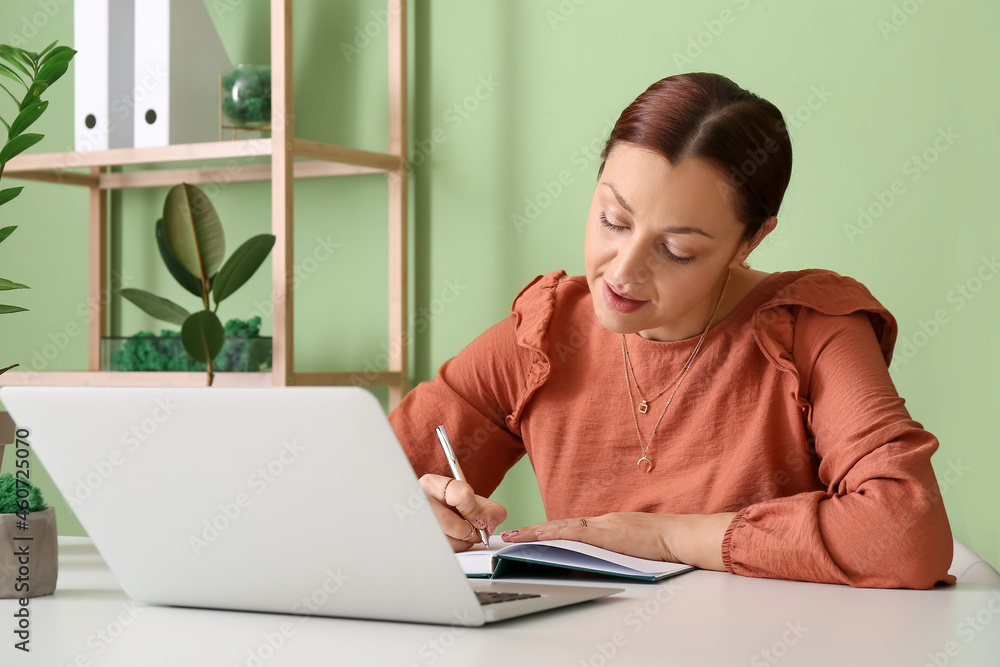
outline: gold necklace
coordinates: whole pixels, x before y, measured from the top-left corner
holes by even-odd
[[[635,385],[637,393],[640,399],[640,404],[638,410],[641,413],[646,414],[648,410],[648,403],[653,401],[661,395],[677,381],[683,371],[683,367],[668,385],[655,395],[648,399],[643,398],[641,390],[638,383],[634,369],[631,363],[630,357],[628,353],[627,348],[624,344],[624,334],[622,334],[624,354],[628,368],[627,375],[628,378],[628,372],[631,372],[632,381]]]
[[[641,448],[642,454],[637,463],[638,470],[643,470],[643,461],[646,465],[645,472],[651,472],[653,465],[652,461],[647,456],[650,445],[657,429],[666,411],[692,364],[722,303],[731,275],[731,268],[727,275],[727,279],[713,314],[700,337],[694,350],[680,373],[680,377],[669,397],[647,441],[643,440],[636,413],[629,374],[630,364],[625,343],[625,335],[621,333],[623,356],[623,364],[625,368],[627,386],[631,409]],[[634,368],[631,376],[634,381]]]

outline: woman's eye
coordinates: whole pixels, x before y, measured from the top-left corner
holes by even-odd
[[[614,231],[622,231],[626,229],[626,227],[612,224],[606,217],[602,211],[599,216],[601,223],[606,227]]]
[[[669,250],[668,246],[664,244],[660,246],[661,252],[670,260],[679,264],[686,264],[695,261],[695,257],[680,257],[676,255]],[[620,233],[626,231],[628,227],[612,224],[602,211],[599,215],[600,223],[612,231]]]
[[[672,261],[676,262],[680,264],[686,264],[694,261],[696,257],[680,257],[671,252],[666,245],[662,245],[661,247],[664,254]]]

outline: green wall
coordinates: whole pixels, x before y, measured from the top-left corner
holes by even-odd
[[[415,163],[411,225],[413,320],[426,324],[410,351],[415,379],[430,380],[439,365],[507,313],[513,297],[533,276],[556,269],[582,274],[583,229],[596,176],[596,148],[621,109],[658,78],[685,71],[718,71],[776,104],[790,122],[796,164],[776,229],[750,258],[755,268],[767,271],[822,267],[859,279],[895,314],[901,328],[891,375],[913,416],[942,442],[934,461],[955,535],[1000,567],[1000,529],[991,509],[997,505],[993,481],[1000,469],[996,409],[1000,358],[996,337],[1000,291],[992,260],[1000,248],[995,192],[1000,97],[995,84],[1000,63],[992,28],[1000,22],[1000,5],[985,1],[931,2],[887,0],[805,3],[788,0],[641,1],[557,0],[411,0],[411,156]],[[304,276],[296,297],[297,370],[353,370],[378,359],[385,341],[385,176],[302,180],[296,184],[296,262],[304,262],[322,238],[340,245],[332,258]],[[299,136],[374,150],[387,149],[385,32],[372,17],[385,2],[300,0],[295,4],[296,118]],[[2,362],[27,365],[69,325],[86,326],[77,308],[86,303],[86,193],[74,188],[31,183],[19,199],[1,209],[4,223],[22,225],[0,249],[1,275],[32,285],[32,292],[13,293],[31,312],[2,318]],[[113,267],[126,286],[143,287],[183,301],[186,297],[161,268],[149,235],[165,190],[157,189],[115,195]],[[264,0],[206,1],[233,62],[262,62],[268,58],[268,14]],[[35,22],[28,49],[72,40],[72,8],[57,2],[6,0],[0,8],[1,41],[9,42]],[[231,246],[269,228],[269,192],[263,184],[229,184],[215,197]],[[510,509],[509,527],[544,518],[528,465],[522,460],[495,495]],[[35,150],[62,151],[71,147],[72,79],[53,90],[51,107],[39,125],[46,138]],[[268,294],[269,265],[225,305],[223,317],[248,317]],[[113,333],[127,334],[160,327],[133,307],[114,300]],[[47,364],[48,369],[82,369],[86,363],[86,340],[76,335]],[[343,51],[367,26],[374,37],[348,60]],[[543,194],[561,173],[571,183],[549,201]],[[80,530],[63,505],[58,516],[64,533]],[[515,223],[513,215],[536,214],[529,202],[544,205],[527,225]],[[36,21],[46,3],[61,7],[50,19]],[[873,217],[859,225],[859,208],[872,210]]]

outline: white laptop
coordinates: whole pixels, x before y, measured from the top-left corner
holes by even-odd
[[[29,442],[130,598],[154,604],[474,626],[618,593],[621,588],[468,581],[461,568],[378,401],[366,389],[349,387],[220,388],[106,387],[2,387],[0,399],[19,427],[29,429]],[[426,433],[430,446],[438,443],[433,432]]]

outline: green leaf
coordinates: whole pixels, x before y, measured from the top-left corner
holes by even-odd
[[[26,312],[27,308],[21,308],[23,307],[0,304],[0,314],[7,314],[19,312]]]
[[[0,228],[0,244],[18,227],[16,226],[7,226],[9,227]],[[0,197],[2,195],[10,190],[23,188],[23,185],[18,188],[13,188],[0,192]],[[8,200],[13,197],[12,195]]]
[[[30,105],[20,112],[9,128],[9,139],[13,138],[19,135],[33,123],[38,119],[48,106],[48,101],[41,101],[36,104]]]
[[[28,87],[24,80],[12,69],[8,66],[0,63],[0,74],[20,83],[26,88]]]
[[[77,52],[69,46],[60,46],[48,54],[38,60],[38,65],[40,67],[50,62],[63,62],[67,63],[71,61]]]
[[[44,136],[40,134],[22,134],[8,141],[4,147],[0,151],[0,164],[6,164],[9,160],[40,141]]]
[[[48,88],[48,82],[41,80],[36,80],[29,88],[25,95],[19,103],[19,109],[22,110],[34,102],[38,101],[42,93]]]
[[[207,364],[209,359],[214,359],[222,349],[225,341],[225,334],[224,327],[214,312],[203,310],[190,315],[184,322],[181,331],[182,342],[190,357]]]
[[[189,316],[188,312],[182,307],[166,299],[142,290],[133,288],[126,288],[119,291],[121,295],[153,317],[173,324],[182,325]]]
[[[39,57],[41,57],[45,56],[45,54],[49,52],[49,50],[56,46],[59,40],[55,40],[57,41],[54,41],[46,47],[39,53]]]
[[[11,47],[14,53],[16,53],[22,63],[29,67],[34,67],[38,57],[37,54],[18,47]]]
[[[53,58],[40,68],[36,81],[44,81],[49,87],[62,76],[68,70],[69,60],[60,58]]]
[[[166,243],[163,227],[163,219],[158,219],[155,226],[155,237],[160,254],[168,270],[181,286],[199,298],[202,297],[202,281],[186,269],[171,252]]]
[[[34,78],[32,74],[24,65],[20,60],[20,56],[16,52],[16,48],[5,44],[0,44],[0,56],[9,63],[24,73],[29,79]]]
[[[183,183],[171,188],[166,198],[163,211],[164,233],[166,244],[171,253],[190,273],[205,280],[215,275],[225,255],[225,241],[221,223],[209,198],[195,185]]]
[[[21,101],[21,100],[14,95],[7,87],[2,84],[0,84],[0,88],[2,88],[19,106]]]
[[[31,289],[26,285],[17,283],[0,277],[0,291],[18,289]]]
[[[24,185],[11,188],[0,190],[0,206],[18,196],[23,189]],[[4,239],[3,230],[0,230],[0,243]],[[10,227],[11,231],[16,227]]]
[[[213,286],[213,295],[215,303],[219,303],[234,292],[250,278],[265,260],[273,247],[276,237],[270,234],[262,234],[250,238],[235,251],[221,268]]]

